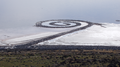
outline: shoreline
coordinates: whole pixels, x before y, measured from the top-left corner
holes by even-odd
[[[79,50],[83,49],[88,50],[99,49],[103,49],[110,50],[108,49],[115,50],[120,50],[120,46],[87,46],[73,45],[41,45],[37,46],[22,46],[24,47],[19,46],[13,47],[14,46],[8,47],[4,46],[0,47],[0,50]]]

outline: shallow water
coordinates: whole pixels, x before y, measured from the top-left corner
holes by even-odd
[[[115,21],[115,20],[119,20],[120,14],[119,16],[120,11],[119,7],[120,5],[120,1],[118,0],[43,0],[18,0],[0,0],[0,29],[11,28],[19,28],[30,27],[34,26],[35,23],[39,21],[55,19],[71,19],[82,20],[96,22],[103,22],[116,23],[120,23]]]

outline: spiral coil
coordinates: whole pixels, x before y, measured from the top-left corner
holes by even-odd
[[[36,26],[39,27],[53,28],[67,28],[79,26],[81,25],[80,21],[81,22],[80,20],[48,20],[46,21],[41,21],[36,23]]]

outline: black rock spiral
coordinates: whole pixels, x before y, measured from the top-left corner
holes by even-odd
[[[34,45],[44,41],[50,40],[64,35],[77,31],[85,29],[92,26],[94,24],[91,22],[79,20],[47,20],[45,21],[41,21],[36,23],[36,27],[40,27],[51,28],[69,28],[79,26],[81,26],[74,29],[69,30],[64,32],[60,32],[60,33],[48,36],[41,38],[34,39],[34,40],[23,43],[18,43],[15,47],[14,45],[14,49],[42,49],[45,47],[38,47],[40,48],[36,47],[33,48],[32,45]],[[6,46],[2,46],[4,47],[0,47],[0,49],[6,49]],[[88,25],[83,25],[82,23],[86,23]],[[12,47],[13,46],[9,47],[11,50]],[[45,49],[47,49],[46,47]]]
[[[48,20],[46,21],[41,21],[36,23],[36,26],[39,27],[53,28],[67,28],[79,26],[82,24],[80,22],[82,21],[76,20]]]

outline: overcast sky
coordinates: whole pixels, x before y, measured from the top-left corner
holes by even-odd
[[[35,24],[36,22],[45,20],[56,19],[71,19],[82,20],[96,22],[107,22],[114,23],[117,21],[114,21],[120,19],[120,0],[0,0],[0,28],[6,28],[26,26],[31,26]]]

